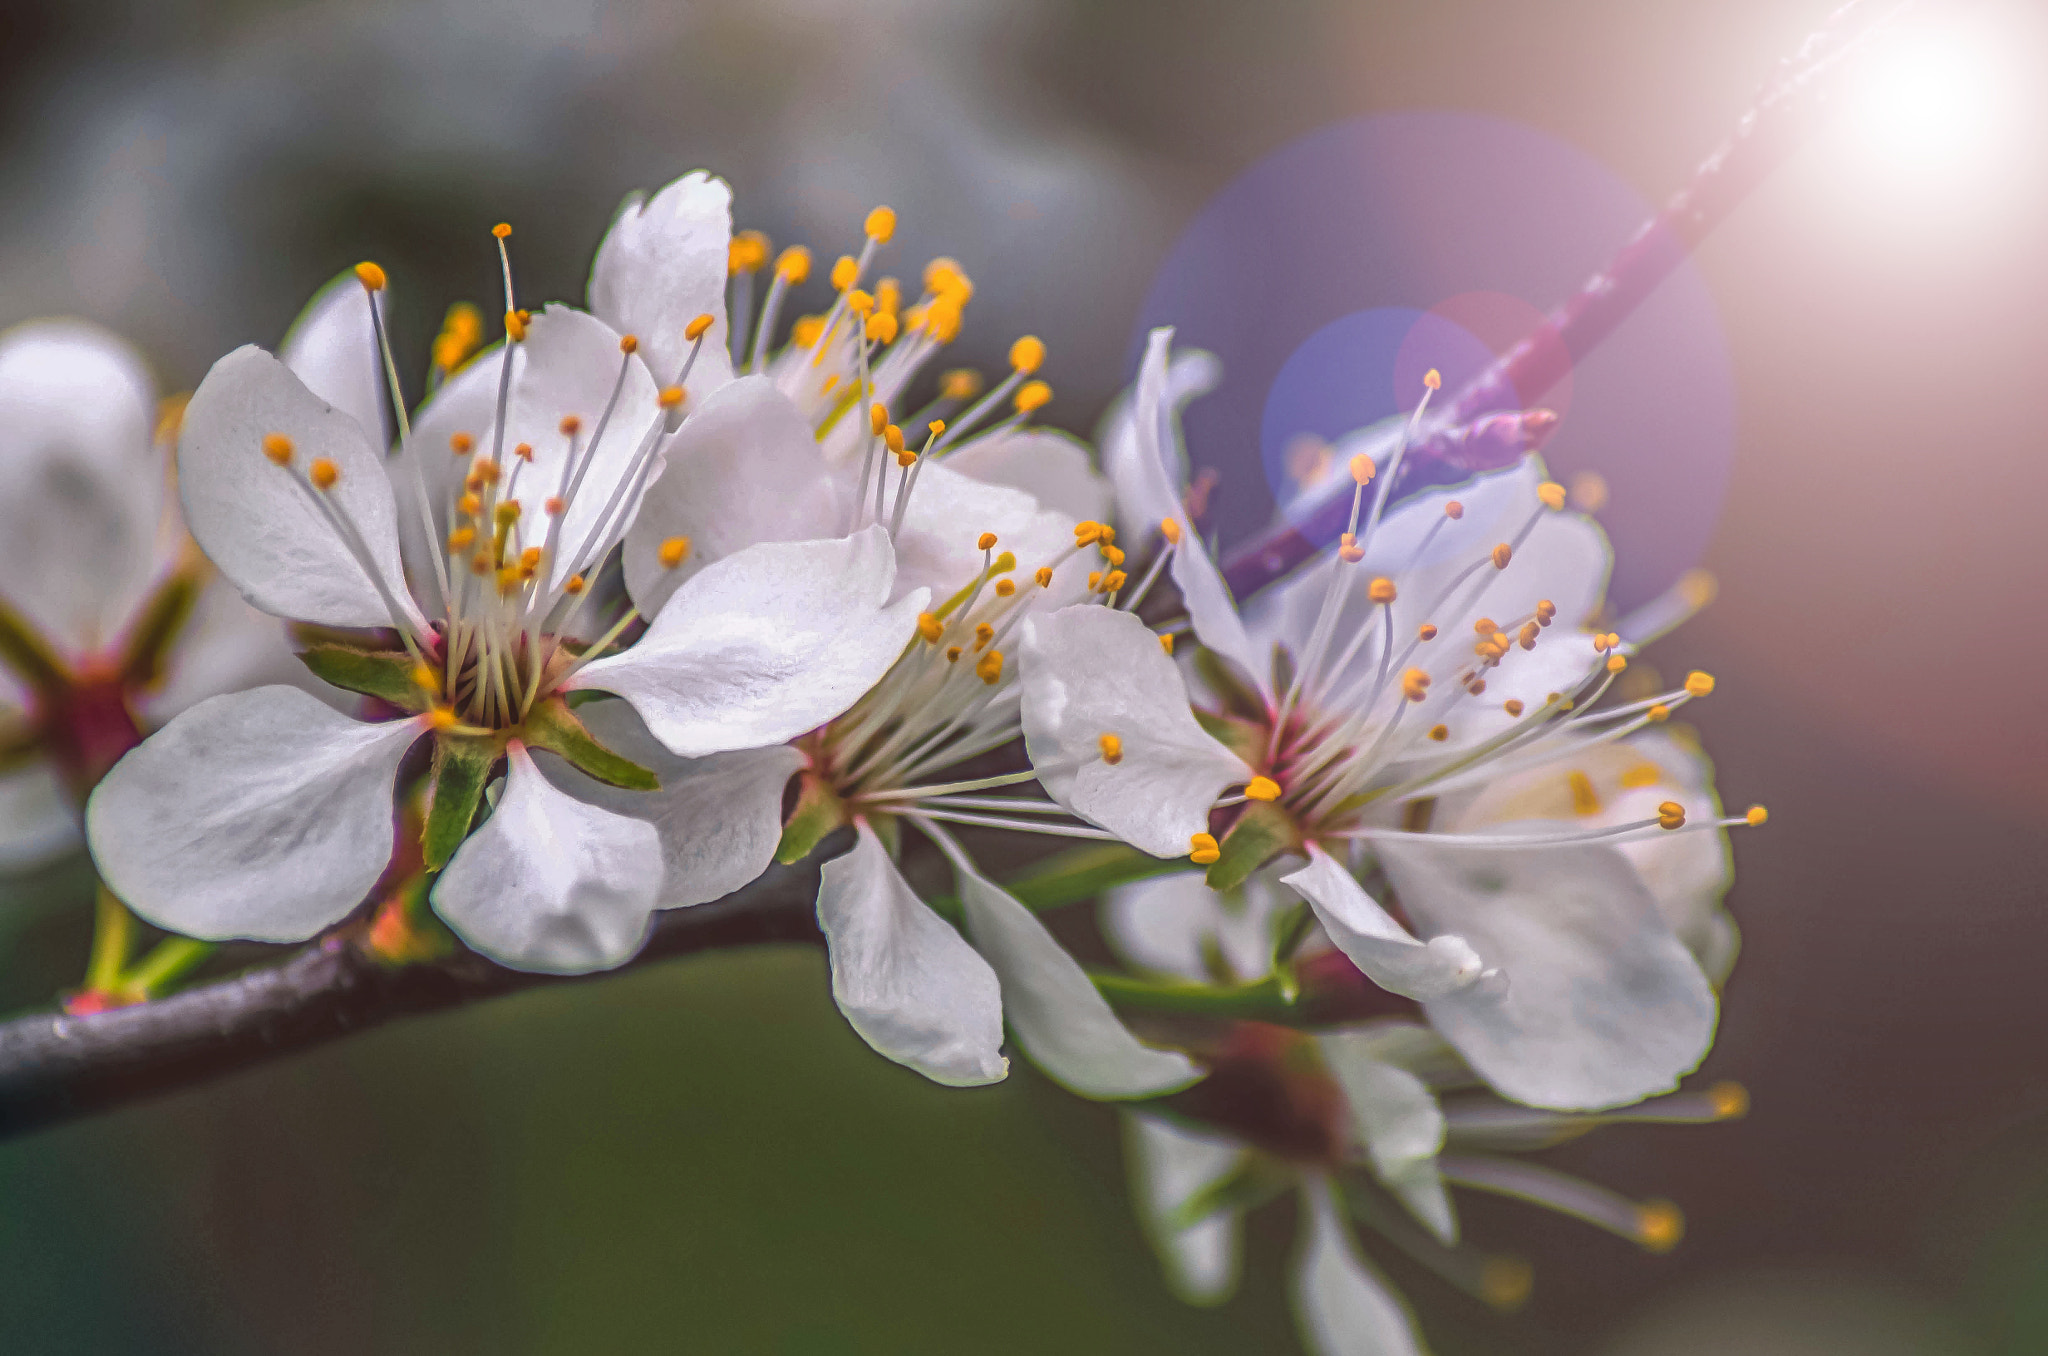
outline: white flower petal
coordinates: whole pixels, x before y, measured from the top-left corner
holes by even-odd
[[[291,479],[304,476],[314,458],[333,461],[340,477],[327,496],[349,516],[401,605],[410,608],[399,559],[395,506],[381,451],[368,442],[356,420],[316,398],[278,359],[251,344],[217,361],[186,408],[180,446],[180,488],[186,523],[206,554],[253,605],[275,616],[343,627],[389,626],[390,614],[368,575],[327,520]],[[295,446],[290,470],[273,465],[265,456],[264,439],[273,432],[287,436]]]
[[[352,269],[336,277],[313,296],[286,335],[276,355],[317,398],[355,419],[369,442],[381,448],[391,443],[389,405],[370,307],[371,297]]]
[[[474,949],[513,969],[577,975],[612,968],[633,957],[645,938],[661,884],[661,845],[652,824],[583,801],[558,789],[538,771],[522,744],[510,744],[505,786],[488,819],[461,844],[434,886],[431,899],[436,912]]]
[[[1195,350],[1170,355],[1172,328],[1162,327],[1151,332],[1138,386],[1117,403],[1106,420],[1101,441],[1102,464],[1114,487],[1119,526],[1125,549],[1135,556],[1157,535],[1163,518],[1183,516],[1181,489],[1186,480],[1186,466],[1177,440],[1164,445],[1143,430],[1153,428],[1162,405],[1173,418],[1188,402],[1214,388],[1222,377],[1220,364],[1213,355]],[[1144,388],[1144,375],[1149,370],[1157,371],[1157,387]],[[1141,405],[1139,390],[1144,389],[1145,398]]]
[[[873,831],[862,821],[853,850],[823,865],[816,909],[827,940],[835,1001],[854,1029],[878,1052],[946,1086],[975,1086],[1002,1080],[1009,1062],[1002,1057],[1002,1001],[997,975],[962,937],[915,896]]]
[[[1375,847],[1409,917],[1424,931],[1456,930],[1506,973],[1507,983],[1439,997],[1426,1006],[1432,1022],[1497,1092],[1530,1105],[1567,1110],[1609,1108],[1669,1090],[1700,1062],[1711,1042],[1716,1019],[1716,999],[1700,967],[1673,933],[1632,865],[1612,846],[1585,844],[1523,850],[1392,842]],[[1542,823],[1501,826],[1503,832],[1543,831]]]
[[[86,820],[94,857],[107,884],[137,913],[164,929],[206,939],[301,940],[346,916],[375,884],[392,854],[393,784],[399,764],[424,727],[418,719],[371,725],[342,715],[293,687],[266,687],[209,699],[191,708],[124,757],[93,792]]]
[[[1037,428],[1017,428],[973,439],[947,452],[942,463],[947,469],[983,483],[1011,487],[1032,495],[1044,508],[1071,522],[1110,520],[1112,503],[1110,483],[1095,471],[1087,448],[1065,433]]]
[[[1311,1174],[1302,1183],[1302,1241],[1293,1268],[1294,1299],[1304,1341],[1312,1356],[1421,1356],[1422,1348],[1406,1307],[1362,1255],[1326,1177]]]
[[[215,576],[204,585],[170,655],[164,683],[141,698],[141,711],[150,725],[159,726],[207,697],[263,686],[280,684],[300,688],[346,713],[354,707],[355,697],[318,680],[298,658],[295,644],[285,623],[251,606],[226,580]]]
[[[61,780],[46,763],[34,762],[0,773],[0,875],[29,871],[74,850],[82,842],[78,815]]]
[[[1445,1141],[1445,1119],[1435,1097],[1421,1079],[1381,1057],[1383,1045],[1369,1029],[1324,1031],[1317,1038],[1322,1055],[1343,1090],[1355,1130],[1378,1180],[1402,1199],[1421,1222],[1446,1244],[1456,1241],[1457,1225],[1436,1161]]]
[[[589,287],[590,310],[619,332],[636,335],[657,383],[674,384],[692,347],[684,330],[700,314],[714,317],[686,383],[693,398],[710,395],[732,379],[725,297],[731,229],[731,191],[724,181],[698,170],[675,180],[646,201],[636,194],[628,198],[595,256]]]
[[[843,539],[755,545],[704,568],[673,595],[630,650],[590,663],[570,685],[612,692],[631,702],[656,738],[681,757],[782,743],[843,713],[885,673],[909,640],[927,597],[921,589],[887,607],[894,566],[886,531],[877,525]]]
[[[1388,991],[1424,1001],[1469,988],[1482,978],[1484,966],[1468,941],[1458,935],[1433,935],[1426,944],[1413,937],[1368,894],[1351,873],[1319,847],[1309,845],[1309,864],[1281,879],[1308,901],[1334,944],[1375,983]]]
[[[805,762],[804,754],[786,745],[729,751],[697,759],[680,759],[661,746],[623,700],[584,704],[575,714],[604,746],[653,772],[661,783],[658,791],[641,792],[600,784],[549,753],[536,752],[534,759],[551,781],[583,802],[651,823],[660,836],[663,868],[657,908],[674,908],[716,900],[755,880],[769,865],[782,834],[782,804],[787,781]]]
[[[624,542],[623,567],[628,590],[642,615],[655,615],[682,582],[715,561],[762,542],[815,540],[838,535],[853,521],[852,494],[827,467],[813,433],[792,402],[764,374],[739,378],[707,397],[672,436],[664,452],[666,467],[648,492]],[[678,535],[691,542],[689,558],[673,570],[659,563],[660,544]]]
[[[1293,892],[1276,889],[1278,874],[1269,867],[1256,873],[1237,890],[1224,894],[1208,888],[1202,871],[1177,872],[1114,887],[1104,895],[1101,921],[1105,937],[1121,958],[1135,966],[1203,981],[1211,980],[1208,961],[1212,945],[1238,982],[1253,982],[1270,974],[1274,945],[1274,925],[1281,913],[1296,903]]]
[[[1032,606],[1044,608],[1085,597],[1089,558],[1080,554],[1056,567],[1053,584],[1044,590],[1029,581],[1040,565],[1049,565],[1072,549],[1074,520],[1046,508],[1029,494],[1011,487],[981,482],[940,462],[927,463],[919,473],[896,546],[899,591],[925,586],[937,600],[949,597],[984,567],[978,536],[987,531],[998,535],[997,551],[1015,554],[1019,586],[1031,588]],[[893,475],[888,482],[889,504],[893,505],[897,481]]]
[[[1162,1116],[1132,1112],[1124,1114],[1125,1149],[1131,1172],[1133,1194],[1140,1221],[1160,1256],[1172,1289],[1186,1302],[1205,1305],[1221,1302],[1235,1290],[1242,1267],[1242,1217],[1239,1211],[1222,1209],[1183,1229],[1172,1217],[1185,1201],[1235,1170],[1244,1147],[1219,1134],[1193,1128]]]
[[[451,527],[447,515],[458,492],[453,488],[466,476],[474,457],[492,451],[498,389],[502,378],[503,348],[493,346],[446,379],[412,417],[412,447],[420,462],[420,477],[426,482],[435,529],[433,542],[426,540],[417,503],[416,476],[404,457],[391,457],[385,463],[396,497],[402,555],[417,597],[439,601],[432,555],[445,552],[444,542]],[[525,368],[525,345],[512,346],[514,383]],[[457,434],[466,435],[474,449],[468,456],[454,453],[452,443]],[[517,444],[506,442],[507,451]]]
[[[1160,1096],[1187,1087],[1204,1075],[1182,1053],[1142,1045],[1124,1026],[1072,956],[1052,936],[1041,920],[1018,900],[956,859],[954,864],[967,935],[1001,982],[1003,1013],[1026,1053],[1049,1077],[1077,1095],[1099,1099]]]
[[[1024,625],[1020,659],[1021,717],[1028,752],[1042,785],[1059,804],[1157,857],[1186,856],[1192,835],[1206,831],[1208,810],[1226,785],[1248,780],[1252,773],[1242,760],[1203,730],[1192,715],[1184,679],[1155,637],[1135,615],[1085,603],[1032,619]],[[1121,740],[1122,759],[1113,766],[1103,759],[1099,741],[1107,733]]]
[[[96,326],[72,320],[43,320],[15,327],[0,336],[0,538],[0,594],[52,642],[77,652],[109,643],[140,601],[154,567],[165,471],[152,439],[155,392],[139,356],[123,340]]]
[[[558,303],[533,316],[521,345],[525,357],[511,388],[504,441],[505,475],[513,473],[514,449],[523,444],[533,448],[533,463],[520,471],[514,496],[522,505],[522,518],[538,536],[547,520],[545,501],[556,496],[566,501],[550,578],[557,585],[578,567],[578,558],[649,440],[658,435],[663,425],[656,384],[641,356],[622,353],[620,333],[589,314]],[[629,489],[611,520],[615,528],[629,522],[636,503]],[[577,465],[570,465],[571,436],[561,431],[564,418],[576,418]]]

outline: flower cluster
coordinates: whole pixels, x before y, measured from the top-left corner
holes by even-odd
[[[322,289],[276,355],[251,345],[221,358],[176,417],[153,420],[148,387],[115,341],[76,327],[31,327],[0,340],[0,404],[14,411],[0,655],[27,683],[4,724],[4,861],[62,842],[68,784],[110,899],[183,938],[295,942],[329,931],[397,965],[460,943],[507,967],[563,974],[630,961],[661,912],[724,898],[780,863],[819,859],[816,910],[840,1011],[875,1051],[948,1086],[1003,1079],[1011,1047],[1079,1096],[1125,1101],[1140,1212],[1182,1294],[1207,1303],[1231,1288],[1241,1215],[1291,1190],[1303,1220],[1295,1277],[1304,1340],[1317,1352],[1419,1350],[1412,1320],[1360,1247],[1358,1224],[1492,1304],[1519,1302],[1528,1270],[1460,1241],[1453,1189],[1514,1194],[1664,1249],[1680,1234],[1675,1207],[1631,1202],[1524,1156],[1609,1121],[1716,1121],[1742,1112],[1741,1089],[1677,1090],[1708,1051],[1734,947],[1726,828],[1765,818],[1722,815],[1704,759],[1674,716],[1713,680],[1642,691],[1638,647],[1702,601],[1696,580],[1620,622],[1603,612],[1607,543],[1536,462],[1390,503],[1390,488],[1429,404],[1354,459],[1351,528],[1322,559],[1238,606],[1212,557],[1184,478],[1177,413],[1217,375],[1160,330],[1095,452],[1033,421],[1052,399],[1038,338],[1015,339],[1003,377],[931,369],[962,328],[976,286],[955,260],[932,260],[915,289],[875,272],[897,222],[881,207],[831,269],[825,308],[784,322],[813,275],[812,254],[733,228],[728,187],[700,172],[625,205],[593,258],[587,306],[522,307],[501,224],[502,321],[494,344],[476,307],[451,310],[415,406],[385,331],[386,274],[365,262]],[[1097,897],[1116,971],[1084,968],[1040,913]],[[176,516],[165,530],[151,428],[176,436]],[[292,640],[297,677],[267,683]]]

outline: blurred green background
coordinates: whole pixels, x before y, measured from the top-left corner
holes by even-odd
[[[1652,655],[1667,673],[1709,667],[1722,683],[1699,722],[1732,802],[1768,801],[1773,826],[1740,841],[1734,906],[1746,938],[1707,1075],[1749,1084],[1756,1111],[1731,1127],[1611,1130],[1555,1155],[1560,1166],[1688,1210],[1688,1241],[1665,1259],[1509,1204],[1470,1202],[1471,1235],[1537,1263],[1531,1306],[1500,1319],[1393,1263],[1441,1353],[2011,1356],[2048,1349],[2048,1016],[2042,985],[2048,707],[2030,695],[2043,660],[2048,336],[2048,115],[2022,100],[1975,177],[1896,163],[1871,171],[1853,135],[1826,137],[1765,187],[1699,255],[1735,369],[1738,436],[1729,497],[1707,558],[1723,601]],[[706,164],[734,181],[743,223],[835,253],[876,201],[901,211],[904,260],[955,252],[978,280],[961,357],[990,364],[1025,329],[1048,339],[1057,421],[1087,431],[1118,386],[1145,287],[1180,228],[1232,176],[1290,139],[1343,116],[1415,107],[1476,111],[1530,125],[1588,153],[1652,200],[1679,184],[1831,0],[1584,0],[1570,5],[876,0],[704,4],[48,1],[7,6],[0,67],[0,318],[85,313],[131,335],[176,390],[241,341],[274,342],[314,286],[364,256],[392,271],[400,351],[416,361],[447,302],[492,293],[488,224],[510,217],[524,296],[580,298],[588,256],[622,193]],[[0,1349],[10,1353],[1293,1351],[1283,1292],[1289,1207],[1258,1216],[1243,1294],[1208,1312],[1172,1300],[1128,1212],[1113,1113],[1062,1096],[1026,1069],[993,1090],[946,1093],[871,1055],[831,1009],[820,956],[799,948],[689,961],[373,1033],[307,1058],[0,1148]],[[77,865],[0,886],[0,1005],[23,1008],[78,980],[87,941]],[[2010,84],[2048,85],[2048,43],[2029,4],[1958,5],[2005,37]]]

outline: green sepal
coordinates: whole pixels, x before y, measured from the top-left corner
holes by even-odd
[[[1193,662],[1198,676],[1223,705],[1227,712],[1253,722],[1264,722],[1268,715],[1265,699],[1236,667],[1205,647],[1197,647]]]
[[[1220,842],[1220,858],[1207,868],[1207,885],[1218,891],[1235,889],[1264,864],[1283,852],[1301,849],[1303,841],[1299,828],[1291,815],[1276,802],[1251,802]]]
[[[1294,1000],[1276,974],[1245,984],[1214,984],[1182,979],[1158,980],[1109,971],[1091,970],[1087,973],[1092,984],[1114,1007],[1123,1010],[1238,1019],[1279,1023],[1291,1020]]]
[[[1203,1186],[1188,1197],[1166,1217],[1172,1227],[1182,1230],[1190,1228],[1220,1211],[1245,1212],[1255,1209],[1288,1190],[1297,1181],[1297,1173],[1259,1154],[1246,1151],[1231,1171]]]
[[[298,657],[314,675],[333,686],[372,697],[408,711],[423,712],[431,706],[431,695],[412,680],[417,661],[404,651],[369,651],[336,644],[318,643],[301,653]]]
[[[1205,731],[1254,768],[1262,762],[1267,751],[1268,731],[1264,725],[1236,716],[1204,711],[1198,708],[1193,711],[1197,722]]]
[[[146,600],[137,621],[130,630],[120,667],[123,675],[128,681],[145,684],[154,682],[163,675],[170,650],[190,617],[202,587],[202,579],[195,570],[181,569],[166,579]]]
[[[827,835],[850,821],[847,804],[826,781],[811,772],[801,774],[796,805],[786,825],[774,859],[784,865],[793,864],[806,858]]]
[[[468,834],[490,773],[504,751],[502,737],[458,735],[442,732],[435,739],[428,808],[421,840],[426,869],[436,871],[444,867]]]
[[[594,737],[559,695],[551,695],[535,705],[520,726],[520,737],[532,746],[552,752],[580,771],[598,781],[624,789],[647,792],[661,789],[656,774],[609,749]]]
[[[47,690],[63,686],[68,680],[68,674],[62,660],[30,623],[4,601],[0,599],[0,664],[10,668],[29,685]]]

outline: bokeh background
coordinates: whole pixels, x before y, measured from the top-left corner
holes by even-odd
[[[836,254],[874,202],[900,210],[899,268],[951,252],[978,281],[963,354],[991,365],[1020,331],[1047,338],[1058,420],[1085,432],[1127,378],[1142,325],[1166,319],[1230,358],[1235,383],[1190,419],[1192,455],[1221,474],[1218,517],[1233,534],[1262,519],[1290,435],[1385,410],[1416,365],[1472,363],[1603,260],[1712,145],[1833,0],[1581,0],[1559,3],[1159,0],[389,1],[47,0],[7,4],[0,30],[0,320],[82,313],[131,335],[176,390],[239,342],[274,342],[314,286],[364,256],[391,270],[402,357],[416,366],[447,302],[492,295],[488,225],[509,217],[524,297],[580,299],[589,255],[622,194],[706,165],[732,179],[743,223]],[[1668,673],[1708,667],[1721,686],[1697,716],[1730,801],[1771,805],[1770,829],[1740,836],[1734,908],[1746,938],[1707,1075],[1746,1082],[1756,1109],[1731,1127],[1610,1130],[1557,1155],[1572,1170],[1688,1209],[1689,1238],[1664,1259],[1535,1212],[1471,1201],[1470,1233],[1537,1263],[1535,1299],[1502,1319],[1395,1265],[1441,1352],[1989,1356],[2048,1347],[2048,703],[2039,693],[2048,538],[2048,25],[2030,3],[1922,4],[1908,55],[1736,213],[1641,317],[1575,373],[1554,462],[1608,478],[1619,596],[1641,598],[1699,562],[1720,576],[1721,601],[1651,654]],[[1285,1351],[1286,1205],[1258,1216],[1244,1292],[1209,1312],[1170,1299],[1127,1209],[1112,1113],[1062,1096],[1026,1069],[993,1090],[945,1093],[869,1054],[830,1008],[821,956],[794,949],[695,960],[382,1031],[281,1066],[0,1148],[0,1349],[28,1353]],[[0,887],[0,1003],[23,1008],[74,982],[86,948],[77,864]]]

